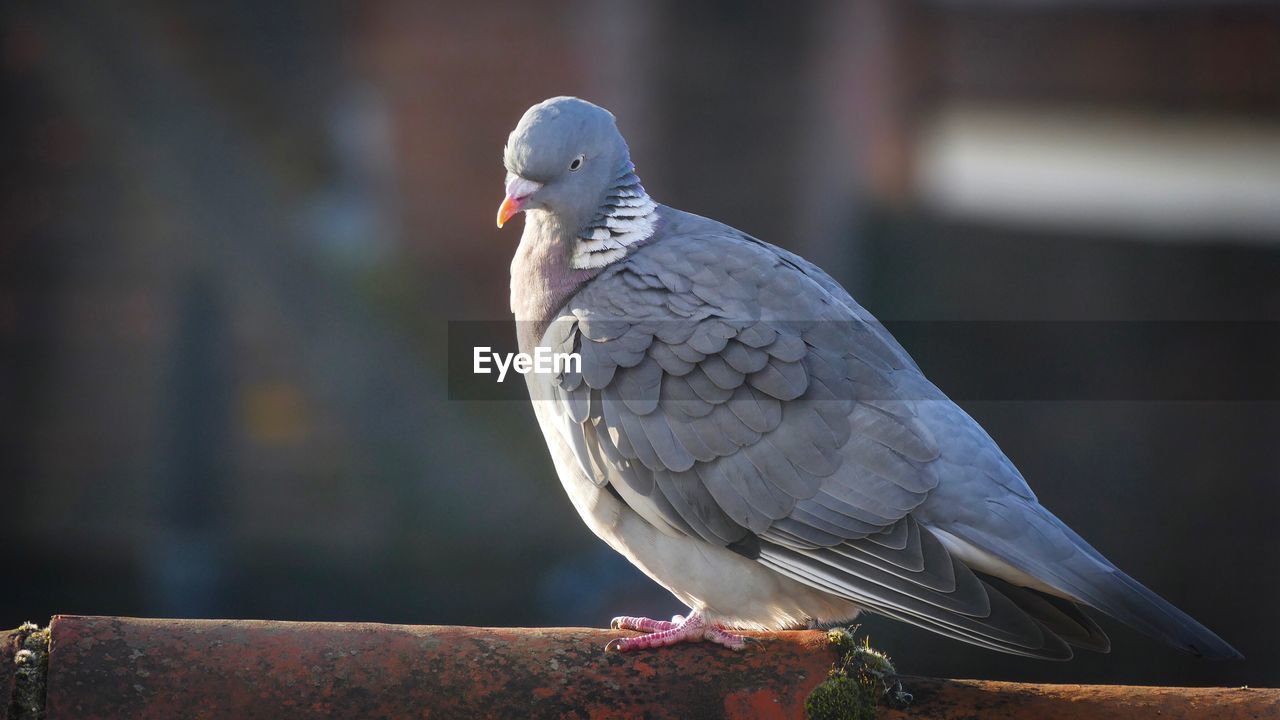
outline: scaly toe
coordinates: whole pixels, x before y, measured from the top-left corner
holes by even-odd
[[[723,627],[713,626],[706,629],[703,637],[708,641],[736,651],[745,649],[749,638],[726,631]]]
[[[631,630],[647,633],[659,632],[671,629],[677,625],[674,623],[641,617],[620,616],[614,618],[611,622],[611,629]]]
[[[624,652],[669,646],[683,642],[710,642],[735,650],[742,650],[747,644],[746,638],[729,632],[722,626],[709,624],[700,612],[695,611],[686,616],[675,615],[670,622],[627,616],[619,616],[612,619],[611,629],[638,631],[645,634],[632,637],[611,639],[605,646],[605,652]]]

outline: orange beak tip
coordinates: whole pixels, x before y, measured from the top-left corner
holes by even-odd
[[[503,201],[500,206],[497,213],[497,227],[502,228],[506,222],[520,210],[521,203],[514,198],[507,196]]]

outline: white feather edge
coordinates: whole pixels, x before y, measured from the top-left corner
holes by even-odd
[[[603,267],[625,256],[629,246],[647,239],[652,235],[656,217],[657,206],[647,194],[629,166],[616,181],[622,184],[610,189],[603,210],[603,215],[586,228],[578,238],[570,263],[574,269],[589,269]]]
[[[571,263],[574,268],[590,268],[599,267],[612,262],[626,253],[626,248],[651,236],[654,224],[653,212],[648,215],[638,217],[628,222],[612,221],[602,234],[594,229],[588,238],[579,238],[575,247]]]

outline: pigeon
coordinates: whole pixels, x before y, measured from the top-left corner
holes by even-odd
[[[606,650],[628,651],[702,640],[741,650],[748,630],[782,630],[845,623],[866,610],[988,649],[1035,658],[1067,660],[1076,648],[1108,652],[1111,640],[1083,608],[1090,607],[1185,652],[1217,660],[1243,657],[1218,636],[1119,569],[1039,503],[1020,472],[979,424],[928,380],[901,345],[829,275],[803,258],[724,224],[659,204],[645,191],[611,112],[576,97],[556,97],[530,107],[510,134],[502,156],[507,174],[497,225],[524,212],[524,228],[511,265],[510,302],[521,352],[545,351],[568,360],[525,375],[535,413],[570,503],[595,534],[690,608],[668,621],[620,615],[611,626],[641,633],[613,640]]]

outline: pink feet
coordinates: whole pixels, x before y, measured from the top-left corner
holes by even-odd
[[[708,641],[735,650],[744,649],[747,640],[742,636],[731,633],[721,626],[709,624],[699,611],[694,610],[687,617],[675,616],[671,622],[625,616],[613,618],[611,625],[613,629],[634,630],[648,634],[611,640],[605,647],[605,651],[625,651],[661,647],[683,642],[695,642]]]

